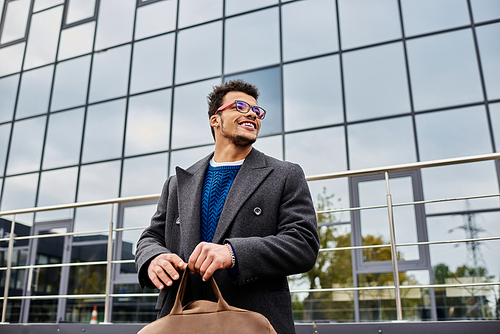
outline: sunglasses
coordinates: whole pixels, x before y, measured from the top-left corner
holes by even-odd
[[[227,103],[228,104],[223,105],[219,108],[217,110],[214,115],[218,112],[223,110],[233,105],[234,105],[237,111],[244,114],[249,112],[250,110],[253,111],[260,120],[264,119],[266,112],[264,109],[258,106],[253,106],[244,101],[239,100],[235,100],[235,101]]]

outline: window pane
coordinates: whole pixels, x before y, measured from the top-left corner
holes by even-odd
[[[308,293],[298,292],[292,293],[292,301],[294,318],[295,322],[301,322],[310,323],[313,321],[329,323],[330,322],[355,322],[354,291],[321,291]],[[300,275],[294,275],[289,277],[290,285],[292,290],[299,290],[308,289],[311,287],[328,289],[333,288],[344,288],[353,287],[352,262],[351,251],[340,250],[336,251],[320,252],[318,256],[318,260],[312,272]],[[351,230],[349,225],[341,225],[339,226],[326,226],[319,228],[319,236],[321,244],[328,244],[332,247],[342,247],[351,246]]]
[[[335,5],[335,1],[323,0],[316,0],[312,1],[298,1],[282,7],[283,50],[283,59],[284,61],[311,56],[318,54],[333,52],[338,50],[337,18]]]
[[[40,11],[47,8],[57,5],[61,4],[65,1],[63,0],[35,0],[34,8],[33,11],[35,12]]]
[[[480,22],[500,18],[500,3],[496,0],[471,0],[471,3],[474,20],[476,22]]]
[[[442,0],[438,1],[432,0],[415,1],[407,0],[403,0],[401,3],[406,36],[421,34],[433,31],[442,30],[471,24],[470,23],[469,12],[466,0]]]
[[[361,233],[363,245],[386,244],[390,243],[390,236],[387,209],[375,209],[363,210],[360,212],[361,228]],[[415,211],[413,206],[401,206],[393,208],[396,243],[409,243],[418,241],[417,232]],[[374,180],[372,181],[364,181],[358,183],[360,206],[363,207],[375,205],[382,205],[386,204],[386,195],[387,193],[385,180]],[[393,203],[406,203],[414,201],[412,180],[411,177],[390,178],[390,191],[393,199]],[[416,246],[398,248],[399,259],[404,261],[417,260],[420,258],[418,250]],[[374,261],[386,261],[392,259],[380,256],[390,250],[383,248],[380,253],[369,249],[364,251],[365,257],[365,262]]]
[[[40,188],[37,206],[44,206],[59,205],[72,203],[75,202],[78,167],[70,168],[44,172],[41,175]],[[43,221],[59,219],[68,219],[73,217],[73,209],[68,209],[66,210],[62,210],[42,212],[37,213],[37,221]]]
[[[398,4],[396,0],[381,0],[377,1],[365,0],[339,0],[338,4],[340,17],[341,43],[343,49],[351,48],[363,45],[378,43],[382,41],[401,38],[401,29],[400,25]]]
[[[288,131],[311,127],[338,123],[342,123],[344,119],[343,112],[339,57],[337,56],[329,56],[302,62],[283,65],[284,93],[285,130]],[[308,84],[313,82],[316,83],[314,85]]]
[[[124,161],[121,197],[147,195],[160,193],[162,185],[165,181],[167,177],[167,170],[168,156],[167,152],[162,154],[159,154],[136,158],[126,159]],[[141,225],[148,225],[148,221],[144,221]]]
[[[0,79],[0,96],[3,98],[0,98],[0,122],[3,122],[12,120],[15,103],[16,98],[17,94],[19,79],[19,75],[12,75],[14,76],[5,77]]]
[[[79,25],[71,28],[65,29],[61,33],[61,38],[59,50],[58,55],[58,60],[62,60],[92,52],[92,48],[94,39],[95,26],[95,22],[90,22],[88,23]]]
[[[91,57],[89,56],[79,58],[61,62],[57,64],[51,109],[53,111],[86,104],[87,92]]]
[[[2,76],[21,71],[22,62],[25,45],[24,41],[23,43],[19,43],[8,47],[0,48],[0,76]]]
[[[349,121],[410,112],[410,107],[403,47],[401,43],[393,44],[346,53],[343,58],[347,117]]]
[[[93,17],[95,10],[95,0],[69,0],[67,12],[66,17],[66,24],[70,24],[78,21]]]
[[[171,153],[170,172],[169,176],[176,174],[175,168],[178,166],[184,169],[186,169],[199,160],[210,154],[214,151],[214,145],[199,147],[198,148],[182,150],[178,151],[174,151]]]
[[[49,115],[49,122],[45,149],[44,151],[43,168],[46,169],[78,164],[80,156],[81,142],[82,138],[83,124],[84,108]]]
[[[208,116],[208,109],[206,97],[213,89],[213,86],[220,84],[220,80],[216,79],[179,87],[175,88],[173,123],[172,144],[172,148],[178,148],[213,143],[213,139],[210,128]]]
[[[222,0],[213,0],[209,1],[201,0],[180,0],[179,6],[179,28],[201,23],[216,19],[222,17]]]
[[[21,85],[18,103],[16,113],[16,117],[17,119],[47,112],[54,69],[53,65],[29,71],[23,73],[21,79]]]
[[[258,100],[258,104],[266,110],[266,117],[262,122],[261,129],[259,132],[259,136],[281,133],[282,129],[282,115],[281,90],[280,86],[281,79],[279,66],[268,69],[244,73],[226,77],[225,81],[236,79],[241,79],[257,86],[260,94]]]
[[[347,169],[346,160],[344,131],[342,127],[337,127],[325,129],[303,132],[285,135],[285,160],[295,162],[301,165],[306,175],[312,175],[339,171],[343,171]]]
[[[482,154],[492,153],[492,150],[485,110],[483,106],[472,107],[417,115],[416,119],[417,136],[419,143],[419,152],[421,160],[432,160],[459,157]]]
[[[179,83],[215,76],[221,75],[222,33],[222,24],[220,21],[213,23],[181,31],[178,34],[176,66],[176,75],[175,82]]]
[[[4,178],[4,190],[2,198],[2,203],[1,207],[2,211],[30,208],[35,206],[35,200],[38,181],[38,173],[19,176]],[[16,222],[18,222],[18,218],[16,215]]]
[[[26,29],[29,13],[30,6],[31,0],[19,0],[17,1],[11,1],[7,3],[7,7],[4,22],[2,29],[0,43],[1,44],[7,43],[15,40],[24,38],[26,33]],[[1,12],[0,15],[1,18]]]
[[[102,206],[87,207],[77,208],[75,216],[74,231],[77,232],[87,231],[106,230],[109,228],[109,224],[111,216],[111,205],[100,205]],[[93,248],[94,252],[90,253],[87,252],[85,255],[89,256],[93,256],[101,250]],[[99,234],[95,237],[100,238],[107,238],[107,234],[103,236],[102,234]],[[116,210],[114,210],[115,213],[112,221],[116,221]],[[101,199],[107,199],[117,197],[115,196],[108,197],[104,196],[105,197]],[[118,165],[117,173],[119,174],[119,167]],[[97,189],[96,195],[100,189]],[[116,176],[114,173],[112,176]],[[78,201],[82,202],[80,199]]]
[[[170,34],[135,43],[134,47],[133,56],[132,76],[130,92],[134,93],[172,85],[173,72],[174,34]]]
[[[498,194],[499,190],[494,161],[485,161],[487,162],[471,163],[465,164],[422,169],[422,176],[424,199],[429,200],[481,195]],[[484,198],[480,199],[441,202],[437,203],[429,203],[425,205],[426,213],[449,212],[467,210],[473,210],[498,207],[498,198]]]
[[[125,95],[127,92],[128,83],[131,45],[126,45],[121,47],[115,48],[101,53],[95,54],[93,63],[90,93],[90,102],[94,102]]]
[[[100,0],[100,4],[97,27],[98,25],[96,40],[95,49],[99,50],[123,43],[130,42],[132,39],[136,2],[135,0]]]
[[[477,27],[476,29],[482,65],[484,78],[485,79],[487,95],[488,99],[496,99],[500,98],[500,62],[497,60],[500,59],[500,44],[498,41],[500,34],[500,23]]]
[[[410,117],[399,118],[351,125],[348,128],[348,134],[350,169],[357,169],[415,162],[416,158],[412,121]]]
[[[278,0],[254,0],[250,1],[246,0],[225,0],[225,15],[227,16],[243,12],[276,4],[278,3]]]
[[[477,283],[498,281],[500,274],[498,266],[498,255],[500,251],[500,243],[498,240],[491,241],[429,245],[431,263],[433,270],[435,284]],[[491,286],[471,286],[462,288],[435,288],[438,320],[455,320],[473,317],[477,319],[488,319],[488,314],[493,314],[498,307],[498,292]],[[429,240],[460,240],[473,237],[497,237],[500,232],[498,228],[499,214],[495,213],[482,213],[436,217],[428,218]]]
[[[64,7],[60,6],[55,8],[32,15],[32,16],[26,54],[24,65],[24,70],[54,62],[56,58],[56,54],[62,15]]]
[[[283,141],[282,136],[274,136],[270,137],[259,138],[253,145],[253,147],[262,152],[279,160],[283,160]]]
[[[166,32],[175,30],[176,26],[177,1],[161,1],[137,8],[137,13],[135,33],[135,40]]]
[[[78,196],[77,202],[95,201],[114,198],[118,197],[118,190],[120,175],[120,161],[111,161],[113,162],[108,162],[82,166],[79,183]],[[98,229],[102,229],[102,222],[96,225]],[[109,213],[105,221],[109,222],[110,217]],[[97,212],[101,210],[92,210],[91,211]]]
[[[482,101],[481,85],[478,70],[478,65],[473,43],[471,31],[467,29],[459,31],[436,35],[419,39],[414,39],[407,41],[410,75],[412,84],[414,105],[416,110],[435,108],[450,105]]]
[[[229,73],[268,65],[278,63],[280,59],[279,40],[279,21],[278,17],[279,13],[277,8],[269,9],[233,18],[226,20],[225,35],[225,65],[224,72]],[[240,45],[242,41],[245,41],[244,45],[249,49],[243,53]]]
[[[46,123],[46,116],[16,122],[14,126],[11,146],[9,156],[7,173],[9,174],[22,173],[32,171],[39,170],[40,164],[41,154]]]
[[[121,157],[122,151],[126,99],[120,100],[89,106],[87,114],[83,150],[82,162],[88,162],[107,159],[117,158]]]
[[[150,205],[130,206],[124,208],[123,219],[123,228],[141,227],[149,225],[151,217],[156,210],[156,205]],[[123,231],[122,238],[122,252],[120,260],[127,260],[134,259],[137,242],[143,230],[132,230],[130,231]],[[133,264],[121,264],[121,273],[136,273],[135,269]],[[129,270],[124,270],[126,265]]]
[[[490,104],[489,106],[492,125],[493,131],[493,136],[495,140],[496,152],[500,152],[500,103],[496,103],[494,104]]]
[[[5,168],[5,164],[7,153],[7,149],[9,144],[9,140],[11,128],[11,124],[10,123],[8,124],[0,125],[0,175],[2,175],[3,176]],[[1,182],[0,185],[1,187]]]
[[[127,156],[165,150],[169,149],[169,144],[171,105],[171,89],[157,92],[131,97],[129,101],[129,108],[127,116],[127,120],[125,150]]]
[[[350,202],[348,184],[347,178],[334,179],[315,181],[309,181],[308,183],[315,208],[319,211],[324,210],[348,208],[350,207]],[[318,219],[320,223],[341,222],[351,222],[350,214],[347,210],[343,212],[339,212],[319,215]],[[350,244],[350,235],[349,237],[349,246]]]

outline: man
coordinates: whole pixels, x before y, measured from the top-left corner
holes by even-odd
[[[258,91],[256,87],[241,80],[234,80],[216,87],[209,95],[209,122],[215,141],[215,151],[185,170],[177,166],[176,173],[165,182],[156,212],[152,217],[151,224],[142,234],[137,244],[136,262],[140,285],[160,289],[157,305],[159,317],[167,315],[173,307],[181,271],[190,270],[190,294],[186,293],[188,299],[215,299],[210,285],[203,283],[213,275],[226,301],[233,306],[258,312],[267,317],[277,332],[287,334],[295,332],[287,276],[307,271],[314,267],[319,247],[315,212],[303,171],[298,165],[278,160],[265,155],[252,147],[258,136],[265,110],[257,106]]]

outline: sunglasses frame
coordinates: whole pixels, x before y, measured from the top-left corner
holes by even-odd
[[[246,102],[241,100],[235,100],[233,101],[228,103],[218,108],[214,114],[214,115],[223,110],[233,105],[237,105],[238,101],[239,102],[245,103],[248,107],[248,108],[245,112],[241,111],[237,108],[236,109],[239,113],[245,114],[249,112],[251,110],[257,115],[258,120],[263,120],[266,114],[266,110],[259,106],[253,106]],[[261,117],[255,112],[253,108],[257,108],[262,111],[262,117]]]

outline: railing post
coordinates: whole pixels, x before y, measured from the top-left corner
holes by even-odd
[[[388,172],[385,172],[385,176],[387,192],[387,202],[389,225],[390,235],[391,253],[393,269],[394,280],[395,292],[395,296],[397,316],[398,321],[403,321],[402,312],[401,297],[400,292],[399,279],[399,275],[396,244],[395,235],[394,221],[393,216],[392,197],[390,192],[389,181],[389,176]]]
[[[5,284],[4,291],[4,295],[2,311],[1,323],[5,323],[6,321],[7,302],[10,282],[11,271],[12,263],[11,263],[13,247],[14,240],[15,218],[16,217],[14,214],[11,224],[11,228],[9,238],[8,250],[8,254],[6,259],[7,265]]]
[[[111,217],[109,225],[108,239],[107,254],[107,262],[106,285],[105,305],[104,318],[104,323],[111,323],[109,318],[110,310],[110,302],[111,286],[112,264],[113,242],[113,228],[114,208],[114,204],[111,204]]]

